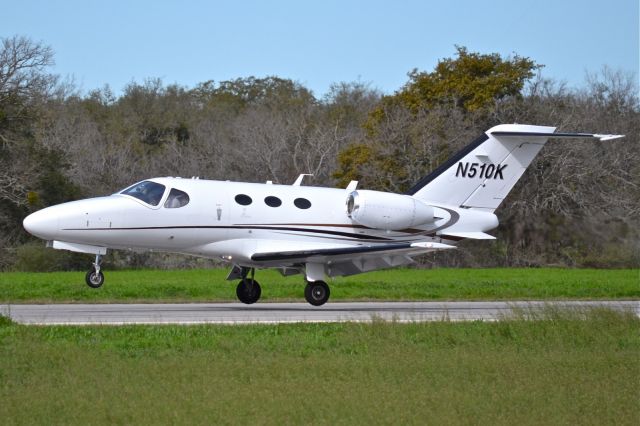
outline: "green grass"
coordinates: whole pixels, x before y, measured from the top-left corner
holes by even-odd
[[[546,269],[505,268],[501,269],[435,269],[431,270],[399,269],[373,272],[329,281],[331,288],[331,300],[421,300],[546,299],[640,299],[640,270]],[[235,282],[225,281],[227,270],[158,270],[106,271],[105,283],[101,289],[92,289],[84,284],[84,274],[79,272],[33,273],[0,273],[0,302],[24,303],[69,302],[110,302],[163,301],[170,302],[235,301]],[[258,271],[256,278],[262,285],[262,301],[303,301],[303,279],[301,275],[284,278],[274,271]]]
[[[321,324],[234,326],[39,327],[17,325],[0,318],[0,418],[4,424],[462,424],[637,424],[640,417],[640,320],[632,314],[595,310],[584,313],[580,319],[572,314],[549,311],[539,321],[507,320],[495,323],[427,323],[405,324]]]

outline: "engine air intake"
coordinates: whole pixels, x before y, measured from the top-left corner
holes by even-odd
[[[398,230],[434,222],[434,208],[408,195],[396,194],[365,190],[351,192],[348,196],[346,202],[347,215],[355,222],[361,225],[376,229],[393,230]]]

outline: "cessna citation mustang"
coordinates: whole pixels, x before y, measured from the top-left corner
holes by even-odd
[[[495,239],[486,232],[499,226],[495,211],[549,138],[593,138],[601,140],[615,139],[623,136],[576,133],[554,133],[556,128],[513,124],[493,127],[403,194],[356,189],[357,182],[353,181],[344,189],[302,186],[302,174],[293,185],[262,184],[174,178],[168,177],[145,180],[110,196],[70,202],[46,208],[30,215],[24,221],[24,228],[32,234],[47,241],[49,247],[96,255],[95,262],[86,276],[87,285],[96,288],[103,284],[104,278],[100,263],[108,249],[148,249],[222,259],[233,265],[227,280],[240,279],[236,292],[239,300],[249,305],[260,299],[261,289],[254,277],[255,268],[275,268],[285,275],[304,273],[306,280],[305,298],[311,305],[320,306],[328,300],[330,293],[325,277],[343,276],[412,263],[412,257],[423,253],[454,248],[457,242],[464,239]]]

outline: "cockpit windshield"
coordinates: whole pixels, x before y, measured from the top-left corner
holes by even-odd
[[[166,188],[164,185],[150,181],[143,181],[128,188],[122,191],[121,194],[134,197],[152,206],[157,206],[162,198]]]

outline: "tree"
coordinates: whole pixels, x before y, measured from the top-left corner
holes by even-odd
[[[34,42],[25,37],[13,36],[15,37],[1,39],[0,44],[0,203],[21,206],[27,205],[27,182],[32,181],[38,166],[23,161],[29,150],[33,132],[32,122],[39,114],[38,108],[57,79],[46,73],[44,69],[53,64],[52,51],[50,47]]]
[[[38,124],[47,113],[47,103],[54,97],[59,86],[57,76],[47,73],[47,68],[53,64],[53,53],[51,48],[41,43],[34,42],[26,37],[15,36],[0,40],[0,242],[2,246],[13,245],[25,239],[26,235],[22,230],[21,222],[25,215],[32,209],[68,200],[77,196],[77,192],[64,173],[67,164],[60,152],[38,144],[37,137],[39,130]],[[4,262],[4,256],[0,252],[0,265]]]
[[[440,161],[459,147],[458,141],[470,136],[469,130],[488,125],[491,121],[490,113],[498,103],[510,98],[521,99],[523,87],[540,67],[532,60],[515,55],[510,58],[502,58],[498,53],[484,54],[470,52],[464,47],[457,47],[457,57],[440,60],[432,72],[419,72],[415,69],[409,75],[409,81],[394,95],[383,97],[370,114],[364,126],[367,131],[366,137],[339,153],[338,167],[334,174],[340,185],[346,184],[350,179],[358,179],[367,187],[385,190],[404,191],[420,177],[437,166]]]
[[[310,102],[315,102],[313,95],[309,90],[297,82],[273,76],[258,78],[252,76],[244,78],[219,82],[208,81],[200,84],[192,91],[194,97],[207,107],[233,114],[237,114],[247,107],[259,105],[277,109],[283,107],[302,106]]]
[[[27,200],[24,196],[27,191],[24,185],[27,175],[33,172],[32,168],[22,169],[15,167],[15,161],[20,157],[13,154],[17,146],[30,136],[30,122],[37,114],[36,107],[54,83],[56,78],[45,73],[45,69],[53,64],[52,51],[50,47],[34,42],[25,37],[15,36],[10,38],[3,38],[0,42],[0,199],[15,204],[25,204]]]
[[[498,53],[484,54],[468,51],[465,47],[457,46],[457,57],[440,60],[432,72],[420,72],[415,69],[409,73],[409,80],[401,90],[392,96],[384,98],[384,104],[400,103],[414,113],[421,109],[429,109],[439,105],[451,105],[469,112],[490,107],[498,100],[508,97],[521,97],[525,83],[535,75],[535,71],[542,67],[530,59],[516,55],[510,58],[502,58]]]
[[[32,101],[39,98],[48,91],[57,80],[55,76],[46,73],[46,69],[53,64],[53,52],[50,47],[21,36],[12,36],[14,37],[0,39],[0,104],[5,108],[11,105],[27,105]],[[2,119],[6,120],[9,116],[4,115]],[[16,104],[17,99],[23,101]]]

